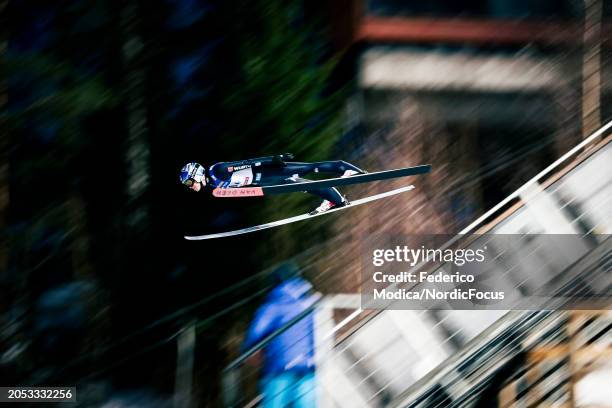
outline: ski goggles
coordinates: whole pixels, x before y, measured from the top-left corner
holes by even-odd
[[[206,182],[204,178],[203,177],[199,179],[201,180],[197,180],[197,178],[189,178],[184,181],[183,184],[188,187],[192,187],[195,183],[201,183],[203,187],[204,186],[206,185]]]

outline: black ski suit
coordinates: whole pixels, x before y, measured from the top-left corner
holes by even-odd
[[[311,173],[329,173],[341,175],[347,170],[351,170],[361,173],[365,173],[363,170],[347,162],[339,160],[309,163],[301,162],[283,162],[283,155],[257,158],[233,162],[224,162],[216,163],[207,170],[208,184],[215,188],[225,188],[249,186],[262,186],[291,183],[308,181],[302,177]],[[342,203],[344,198],[336,188],[326,188],[307,192],[336,204]]]

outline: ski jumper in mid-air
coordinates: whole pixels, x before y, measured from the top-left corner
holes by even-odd
[[[367,173],[363,170],[345,161],[328,161],[309,163],[284,161],[293,159],[293,154],[286,153],[280,155],[256,158],[232,162],[222,162],[214,164],[207,169],[198,163],[188,163],[181,169],[180,182],[193,191],[210,190],[217,188],[235,188],[249,186],[262,186],[303,182],[307,180],[302,177],[312,173],[330,173],[339,175],[343,177]],[[307,191],[323,199],[320,205],[309,214],[314,215],[335,208],[346,206],[349,202],[336,188],[333,187]]]

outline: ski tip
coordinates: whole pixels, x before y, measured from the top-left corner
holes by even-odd
[[[416,169],[420,169],[421,171],[418,173],[427,173],[431,172],[432,165],[430,164],[425,164],[423,165],[415,166]]]

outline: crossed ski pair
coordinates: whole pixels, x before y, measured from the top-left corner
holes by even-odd
[[[428,173],[431,169],[431,165],[423,165],[419,166],[363,174],[342,178],[338,178],[270,186],[217,189],[213,190],[214,197],[231,198],[237,198],[313,190],[317,189],[348,185]],[[237,230],[219,233],[196,236],[184,236],[188,240],[204,240],[239,235],[283,225],[342,210],[405,192],[412,190],[415,186],[409,185],[397,189],[353,201],[347,206],[337,208],[317,214],[303,214],[285,219]]]

